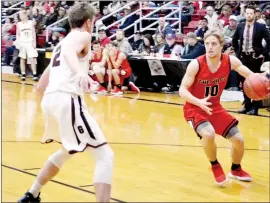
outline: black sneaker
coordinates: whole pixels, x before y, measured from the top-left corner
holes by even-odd
[[[27,75],[23,74],[21,76],[21,81],[25,81],[26,80],[26,76]]]
[[[38,81],[39,79],[37,75],[35,75],[37,74],[33,75],[33,81]]]
[[[17,201],[20,203],[40,203],[41,199],[39,196],[40,196],[40,192],[39,194],[35,199],[32,194],[28,192],[26,192],[23,197],[22,197]]]

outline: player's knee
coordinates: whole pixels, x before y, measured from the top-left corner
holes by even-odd
[[[69,154],[66,150],[62,149],[59,150],[53,154],[48,158],[49,161],[58,168],[60,169],[73,155]]]
[[[112,175],[114,159],[114,154],[109,145],[104,145],[106,146],[103,146],[94,150],[94,154],[96,161],[96,167],[94,177],[94,183],[102,183],[111,184],[112,180]]]
[[[233,146],[238,147],[242,147],[244,144],[244,137],[239,133],[235,134],[230,138],[230,139],[233,145]]]
[[[205,130],[199,134],[202,136],[203,140],[204,139],[210,142],[213,142],[215,139],[215,133],[214,129],[208,129],[206,130]]]
[[[101,73],[101,67],[97,65],[94,65],[92,69],[93,69],[93,72],[96,73],[94,74]]]

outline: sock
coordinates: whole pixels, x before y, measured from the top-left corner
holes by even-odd
[[[220,163],[216,160],[214,161],[211,162],[210,160],[211,165],[219,164]]]
[[[121,85],[119,84],[115,86],[121,90]]]
[[[104,82],[103,82],[99,84],[105,88],[106,88],[106,86]]]
[[[240,164],[233,164],[232,162],[231,170],[235,170],[239,168],[240,166]]]
[[[22,72],[21,74],[22,76],[26,76],[25,72]]]
[[[34,197],[35,198],[38,196],[42,187],[42,186],[39,182],[38,183],[36,179],[35,181],[31,187],[29,191]]]

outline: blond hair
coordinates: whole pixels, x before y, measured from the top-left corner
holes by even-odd
[[[213,30],[208,30],[204,35],[204,42],[208,37],[212,36],[216,37],[221,45],[222,46],[224,46],[225,42],[224,36],[223,33],[222,33],[218,30],[217,30],[211,29]]]

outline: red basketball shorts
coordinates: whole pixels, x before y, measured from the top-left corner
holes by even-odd
[[[210,122],[213,127],[215,131],[215,133],[224,137],[227,135],[230,129],[238,124],[238,120],[232,116],[222,107],[217,107],[219,108],[213,108],[212,115],[209,115],[204,111],[198,108],[184,108],[184,116],[186,120],[192,127],[200,138],[202,137],[197,133],[196,129],[199,125],[205,122]]]

